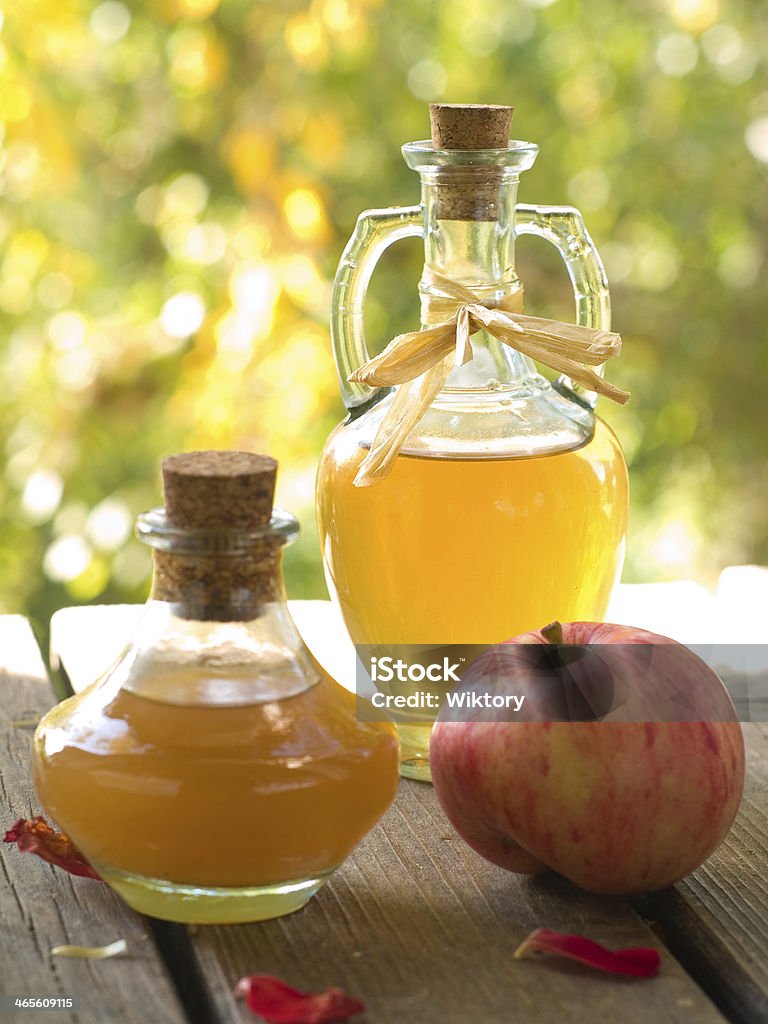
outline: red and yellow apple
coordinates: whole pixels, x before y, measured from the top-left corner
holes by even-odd
[[[519,711],[458,712],[444,704],[432,734],[430,760],[434,788],[445,813],[460,835],[483,857],[516,873],[535,873],[551,868],[590,892],[619,894],[652,891],[668,886],[697,868],[717,848],[733,822],[742,796],[745,767],[743,736],[730,697],[718,676],[688,648],[645,630],[608,624],[579,622],[524,634],[486,652],[468,666],[456,691],[507,696],[525,697]]]

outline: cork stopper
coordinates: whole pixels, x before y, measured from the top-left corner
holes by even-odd
[[[277,462],[268,456],[236,451],[199,451],[172,456],[164,460],[162,465],[167,523],[178,528],[212,532],[209,539],[204,535],[199,551],[154,550],[153,596],[159,600],[170,602],[177,616],[188,619],[222,621],[249,620],[258,616],[266,603],[283,600],[279,545],[267,530],[272,514]],[[218,531],[265,531],[262,537],[256,536],[245,551],[234,556]]]
[[[495,221],[502,215],[505,200],[502,183],[503,177],[501,169],[478,160],[470,165],[451,166],[450,162],[437,173],[435,186],[436,214],[440,220],[469,221]],[[444,151],[476,151],[508,149],[510,127],[513,110],[511,106],[466,104],[430,104],[430,117],[433,149]]]
[[[469,150],[502,149],[508,148],[511,121],[514,107],[501,105],[454,104],[440,104],[434,103],[429,105],[432,143],[434,150]]]
[[[195,528],[256,530],[268,526],[272,514],[277,462],[269,456],[239,451],[210,450],[185,453],[166,458],[162,465],[166,514],[169,522],[175,526]]]

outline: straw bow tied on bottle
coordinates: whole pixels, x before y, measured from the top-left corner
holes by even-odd
[[[423,316],[424,321],[445,317],[423,329],[396,336],[382,352],[362,365],[348,379],[373,386],[399,386],[354,480],[356,486],[368,485],[386,476],[407,438],[443,386],[452,369],[472,360],[471,334],[483,329],[503,343],[600,394],[622,404],[628,400],[629,393],[608,382],[593,369],[621,352],[621,339],[619,334],[556,320],[524,315],[520,310],[520,293],[503,298],[497,303],[479,299],[470,289],[428,268],[423,281],[430,290]]]

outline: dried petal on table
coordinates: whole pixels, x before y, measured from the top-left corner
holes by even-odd
[[[20,819],[5,833],[4,843],[16,843],[19,851],[33,853],[45,861],[63,869],[71,874],[103,881],[77,848],[65,834],[56,831],[48,825],[42,817],[38,816],[31,820]]]
[[[330,988],[320,993],[306,993],[293,988],[277,977],[266,974],[257,974],[241,978],[234,989],[236,997],[245,999],[250,1010],[269,1024],[331,1024],[345,1020],[354,1015],[365,1011],[365,1005],[358,999],[348,995],[338,988]]]
[[[654,977],[658,973],[660,965],[660,955],[656,949],[642,947],[611,950],[583,936],[566,934],[544,928],[539,928],[530,933],[513,954],[517,960],[530,951],[550,953],[564,957],[605,972],[640,978]]]
[[[51,948],[51,955],[70,958],[93,959],[105,959],[120,955],[127,952],[127,942],[123,939],[119,939],[107,945],[95,947],[90,947],[74,945],[62,945]]]

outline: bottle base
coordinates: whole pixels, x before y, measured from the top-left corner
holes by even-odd
[[[331,874],[332,870],[310,878],[271,885],[246,887],[214,887],[187,885],[96,866],[97,870],[106,883],[121,896],[132,909],[147,916],[177,923],[192,924],[227,924],[263,921],[287,915],[301,909],[322,886]]]
[[[412,757],[400,762],[400,775],[405,778],[428,783],[431,783],[431,773],[428,759],[421,757]]]
[[[400,773],[402,777],[430,783],[431,775],[429,761],[429,741],[432,728],[430,724],[414,726],[399,725],[398,730],[401,748]]]

